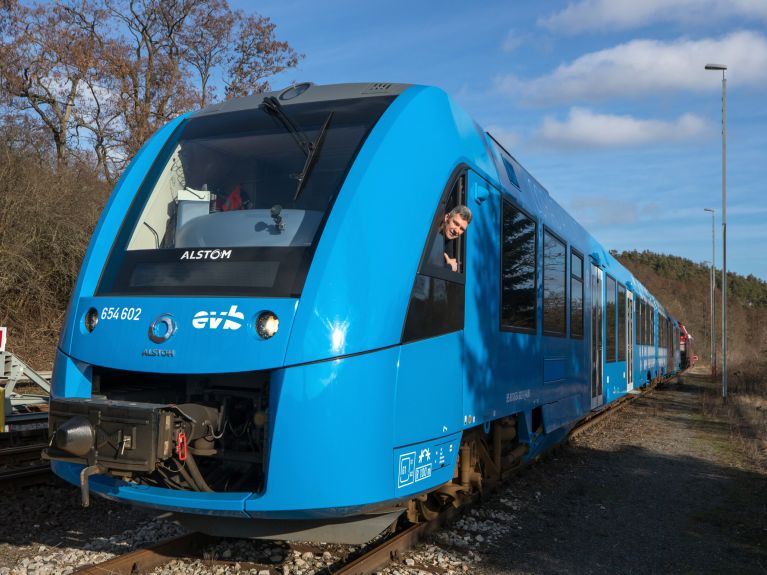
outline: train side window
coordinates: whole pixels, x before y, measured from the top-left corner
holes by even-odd
[[[544,229],[543,250],[543,333],[550,335],[566,336],[566,244],[548,230]]]
[[[507,328],[535,332],[537,328],[537,300],[536,239],[537,227],[535,221],[520,210],[514,207],[509,201],[504,199],[503,204],[502,229],[501,238],[502,242],[501,259],[501,328]]]
[[[647,302],[642,299],[642,345],[647,345],[647,340],[648,342],[649,337],[647,337]]]
[[[572,249],[571,252],[571,274],[570,278],[571,282],[570,289],[570,335],[574,338],[583,338],[583,318],[583,257]]]
[[[650,314],[650,309],[649,304],[645,301],[643,306],[644,308],[644,345],[651,345]]]
[[[641,301],[642,315],[642,322],[641,327],[642,331],[642,335],[640,343],[643,345],[647,345],[648,336],[647,335],[647,303],[643,300]]]
[[[606,322],[605,332],[606,346],[605,359],[608,363],[616,361],[616,280],[608,275],[605,282],[606,290],[605,298],[606,304],[606,310],[605,314]]]
[[[459,205],[466,206],[466,170],[459,170],[452,176],[438,205],[424,250],[411,294],[401,339],[403,343],[423,339],[457,331],[464,328],[465,290],[465,278],[466,232],[448,243],[442,233],[442,226],[446,215]],[[445,253],[456,260],[457,268],[454,272],[445,258]]]
[[[618,306],[617,310],[618,316],[618,350],[618,361],[626,361],[626,288],[622,285],[618,283]]]

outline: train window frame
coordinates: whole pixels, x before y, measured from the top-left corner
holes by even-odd
[[[541,325],[543,335],[555,337],[567,337],[567,323],[568,291],[567,287],[568,269],[568,260],[567,262],[568,247],[567,242],[550,228],[544,224],[542,238],[542,276],[541,280],[542,286],[542,297],[541,301],[542,317]],[[562,270],[561,285],[563,292],[561,318],[561,330],[553,330],[547,329],[546,321],[547,315],[547,286],[546,277],[547,255],[547,236],[551,238],[561,246],[563,250],[563,260],[564,266]]]
[[[604,304],[605,330],[605,352],[604,350],[605,363],[615,363],[617,360],[617,318],[617,280],[609,274],[605,274],[605,300]],[[613,306],[612,317],[613,321],[609,322],[611,314],[610,309],[611,304],[610,299],[611,294],[613,299],[612,308]],[[612,290],[609,289],[611,281],[613,285]]]
[[[577,250],[571,247],[570,250],[570,286],[569,303],[570,337],[574,339],[584,339],[584,260],[584,255]],[[578,282],[580,287],[580,316],[577,323],[580,327],[580,333],[573,333],[574,318],[573,309],[573,295],[575,292],[573,282]],[[573,258],[577,258],[579,262],[580,272],[580,278],[574,274]]]
[[[439,229],[452,197],[458,191],[454,206],[460,204],[467,205],[469,165],[460,163],[452,172],[440,196],[425,243],[411,290],[407,311],[402,326],[400,342],[404,344],[452,333],[464,329],[465,299],[466,238],[468,229],[457,240],[457,252],[462,267],[456,272],[432,264],[430,260]],[[447,300],[447,313],[436,308],[436,294],[438,290]]]
[[[642,299],[641,303],[642,305],[642,337],[641,344],[646,346],[648,343],[648,306],[646,300]]]
[[[645,345],[650,346],[653,342],[654,336],[652,332],[652,308],[649,301],[645,301]]]
[[[501,203],[501,215],[499,225],[500,230],[499,237],[501,244],[499,252],[500,257],[499,268],[499,294],[500,298],[499,313],[499,330],[503,332],[512,332],[537,335],[539,326],[538,313],[540,307],[538,291],[539,285],[539,264],[538,260],[539,252],[539,243],[538,238],[539,222],[531,213],[524,209],[510,197],[503,196]],[[504,265],[505,211],[508,207],[523,215],[533,226],[533,253],[532,257],[533,267],[533,283],[532,290],[534,302],[532,317],[532,326],[517,325],[504,322]]]
[[[651,307],[649,301],[645,300],[644,305],[644,345],[648,346],[651,345],[652,335],[650,326],[651,320]]]
[[[617,362],[626,361],[627,352],[626,348],[627,342],[627,300],[627,291],[625,285],[617,282],[617,307],[616,311],[617,317]]]
[[[429,260],[435,246],[444,217],[452,209],[458,205],[468,206],[468,166],[462,164],[453,171],[441,196],[430,227],[425,246],[419,263],[418,274],[439,278],[456,283],[465,283],[466,245],[466,234],[470,232],[468,228],[456,241],[456,253],[459,259],[459,270],[455,272],[443,266],[438,266]],[[451,207],[450,201],[460,182],[464,183],[458,191],[458,197]]]

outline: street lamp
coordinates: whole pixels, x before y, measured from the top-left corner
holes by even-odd
[[[710,270],[710,307],[711,327],[710,331],[711,361],[711,369],[712,377],[716,377],[716,357],[715,334],[715,324],[714,320],[715,308],[715,209],[711,208],[704,208],[704,211],[712,213],[712,258]]]
[[[727,334],[727,281],[726,250],[726,74],[727,66],[720,64],[706,64],[705,70],[714,70],[722,72],[722,239],[723,243],[722,272],[722,394],[723,402],[727,402],[727,358],[726,354]]]

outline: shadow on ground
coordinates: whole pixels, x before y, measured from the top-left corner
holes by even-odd
[[[486,558],[482,572],[496,574],[697,573],[767,573],[767,475],[754,467],[731,446],[728,422],[701,415],[700,396],[706,383],[687,376],[683,385],[667,385],[640,399],[604,427],[577,444],[565,446],[541,464],[531,468],[509,486],[503,496],[518,499],[517,526],[508,537],[498,541],[498,550],[483,553]]]

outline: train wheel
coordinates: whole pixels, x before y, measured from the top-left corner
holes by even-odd
[[[440,512],[444,510],[450,503],[449,498],[446,497],[436,492],[432,492],[419,496],[416,500],[416,506],[418,513],[419,521],[430,521],[438,516]]]

